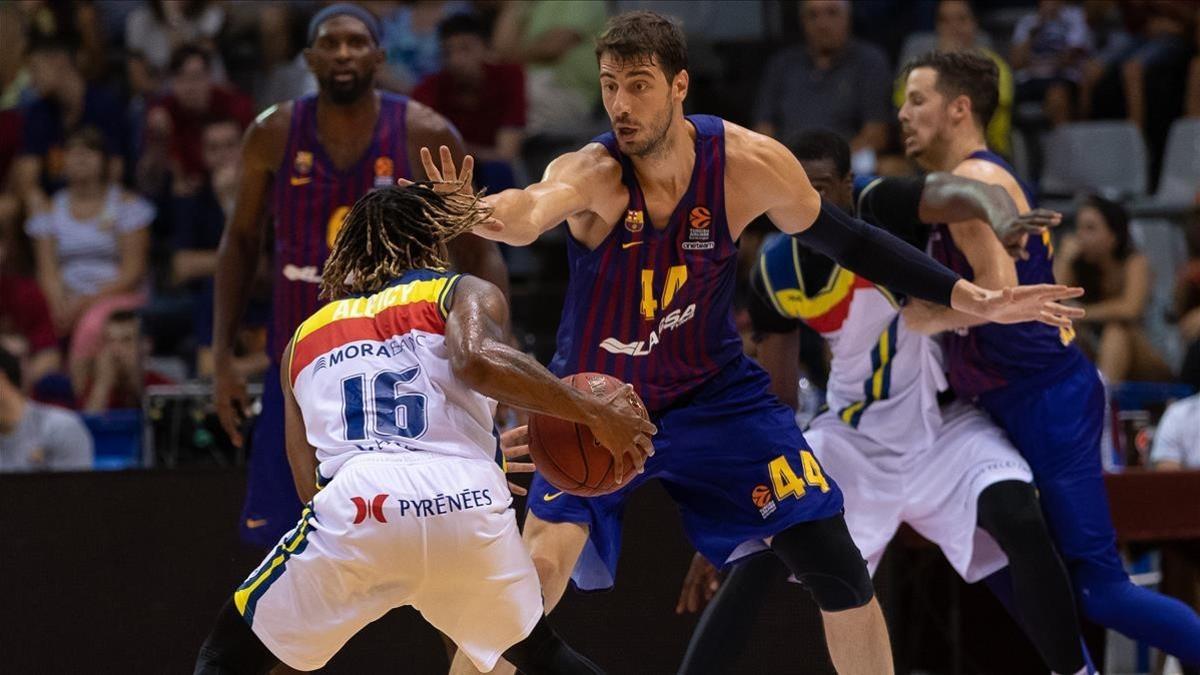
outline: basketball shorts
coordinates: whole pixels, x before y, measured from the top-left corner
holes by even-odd
[[[1008,480],[1032,481],[1032,472],[1002,432],[984,413],[968,403],[956,402],[942,408],[942,428],[933,446],[887,449],[831,412],[818,416],[804,434],[825,468],[838,477],[845,499],[847,525],[872,574],[901,523],[907,523],[928,540],[939,546],[952,566],[965,581],[974,583],[1007,565],[1007,558],[989,534],[976,526],[978,497],[989,485]]]
[[[412,605],[438,630],[451,638],[482,672],[490,671],[502,653],[530,633],[544,612],[537,573],[522,542],[503,473],[493,462],[440,456],[388,454],[352,457],[304,509],[300,520],[234,594],[235,606],[268,649],[288,666],[305,671],[322,667],[356,632],[397,606]]]
[[[530,511],[544,521],[580,523],[589,527],[589,538],[572,574],[573,581],[580,590],[596,590],[611,587],[615,577],[625,504],[629,495],[646,481],[658,479],[680,509],[685,531],[698,551],[719,567],[741,556],[765,548],[763,541],[797,523],[831,517],[842,511],[842,495],[835,481],[825,473],[794,422],[793,412],[770,393],[768,375],[751,359],[741,356],[689,395],[687,400],[652,417],[659,433],[654,437],[655,455],[647,461],[644,472],[608,496],[585,498],[562,493],[536,474],[528,497]]]
[[[1105,399],[1104,388],[1094,366],[1077,350],[1071,350],[1076,363],[1051,377],[1018,382],[980,396],[979,403],[1008,434],[1033,471],[1043,511],[1051,533],[1076,584],[1124,581],[1127,576],[1116,548],[1116,537],[1103,480],[1100,443],[1103,425]]]
[[[262,408],[252,430],[246,496],[239,528],[242,540],[265,549],[274,545],[295,522],[301,511],[302,505],[296,492],[294,480],[286,455],[284,426],[283,397],[280,385],[279,364],[273,362],[265,374],[263,385]]]

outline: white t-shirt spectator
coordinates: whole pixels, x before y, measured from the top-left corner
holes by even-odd
[[[153,221],[156,213],[155,207],[143,198],[123,192],[119,187],[112,186],[107,194],[105,207],[100,216],[86,220],[78,220],[71,215],[68,193],[65,189],[55,193],[51,209],[30,218],[25,229],[31,238],[55,238],[59,263],[64,285],[74,294],[88,295],[118,277],[120,257],[118,235],[146,227]]]
[[[1200,468],[1200,393],[1177,401],[1169,406],[1161,419],[1154,436],[1150,460],[1152,465],[1165,461],[1177,462],[1184,468]]]
[[[52,470],[56,471],[89,470],[93,467],[93,441],[81,418],[74,412],[52,406],[27,401],[25,411],[21,419],[10,433],[0,433],[0,472],[10,472]]]

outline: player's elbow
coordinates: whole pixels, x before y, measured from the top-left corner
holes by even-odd
[[[493,351],[490,347],[488,340],[478,344],[468,344],[451,355],[450,364],[455,377],[477,391],[485,393],[496,379],[497,369]]]

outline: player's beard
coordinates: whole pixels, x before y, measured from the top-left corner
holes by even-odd
[[[665,148],[673,118],[671,106],[669,102],[662,115],[657,118],[654,125],[647,129],[647,140],[636,144],[631,144],[627,150],[623,150],[627,155],[643,158],[653,156],[662,152]]]
[[[353,79],[345,83],[335,81],[332,75],[327,76],[319,81],[320,87],[323,91],[328,93],[330,101],[337,105],[348,105],[359,100],[370,90],[374,78],[370,76],[363,77],[355,73]]]

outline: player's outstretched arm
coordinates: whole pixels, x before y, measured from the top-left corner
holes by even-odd
[[[593,397],[564,383],[530,356],[509,346],[504,327],[508,325],[508,306],[499,290],[488,282],[464,275],[455,288],[446,325],[446,342],[452,369],[456,376],[478,392],[509,405],[587,425],[599,441],[614,454],[616,475],[619,483],[625,478],[627,463],[640,472],[645,460],[653,451],[650,438],[657,430],[644,416],[629,384],[607,399]]]
[[[245,418],[246,397],[244,380],[233,366],[233,350],[238,327],[243,316],[254,280],[262,241],[263,217],[272,175],[284,151],[290,116],[274,106],[262,114],[249,128],[244,139],[241,153],[242,173],[233,214],[222,235],[217,254],[215,281],[214,321],[212,341],[215,376],[214,399],[221,424],[235,446],[242,447],[241,425]]]
[[[844,267],[872,281],[912,296],[996,322],[1005,323],[1040,321],[1061,327],[1070,327],[1071,319],[1083,316],[1081,309],[1063,306],[1056,301],[1080,296],[1083,290],[1050,284],[1013,288],[1016,279],[1001,290],[989,290],[966,280],[912,246],[889,234],[849,215],[834,205],[823,201],[811,186],[798,160],[778,142],[759,136],[753,145],[743,143],[741,149],[745,154],[742,182],[746,191],[781,230],[794,234],[805,244],[833,259]]]
[[[858,216],[908,241],[915,224],[949,223],[976,219],[988,224],[1013,258],[1023,259],[1028,257],[1024,244],[1028,235],[1039,234],[1061,223],[1061,213],[1039,208],[1020,214],[1018,205],[1002,187],[945,172],[934,172],[925,176],[913,177],[880,177],[870,182],[858,196]]]
[[[492,210],[491,219],[474,231],[479,236],[517,246],[528,245],[544,232],[556,226],[574,214],[597,210],[599,201],[613,192],[613,188],[620,186],[620,166],[597,144],[592,144],[580,150],[562,155],[549,164],[541,181],[522,189],[511,189],[486,197],[485,201]],[[422,149],[422,162],[428,178],[436,182],[452,182],[465,171],[456,170],[448,148],[443,146],[439,151],[441,167],[436,166],[428,149]]]
[[[296,489],[301,502],[306,504],[311,501],[317,492],[316,479],[318,466],[315,448],[308,442],[305,425],[300,408],[295,398],[290,377],[290,367],[280,368],[280,383],[284,398],[285,428],[285,443],[286,453]],[[290,343],[284,353],[282,363],[290,365],[292,346]]]

